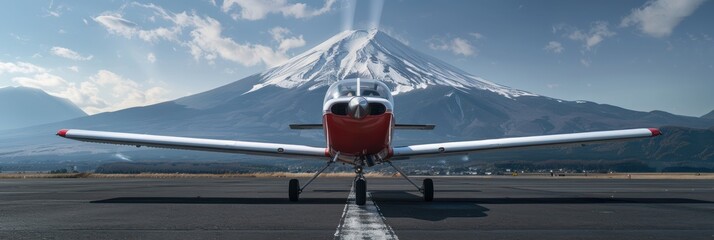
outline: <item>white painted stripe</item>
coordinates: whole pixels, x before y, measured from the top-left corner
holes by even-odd
[[[378,206],[371,200],[371,193],[367,192],[367,200],[365,206],[359,206],[355,204],[355,196],[354,185],[348,197],[347,205],[346,203],[341,220],[334,235],[334,239],[344,240],[361,239],[384,239],[397,240],[398,238],[391,227],[386,224],[385,220],[386,220],[379,210]]]

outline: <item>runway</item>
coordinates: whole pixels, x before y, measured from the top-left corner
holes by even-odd
[[[369,178],[367,187],[372,201],[362,208],[349,203],[352,178],[319,178],[302,193],[300,202],[292,203],[287,200],[287,178],[247,178],[149,179],[116,178],[112,179],[89,178],[81,179],[0,179],[0,239],[302,239],[349,239],[374,236],[385,239],[714,239],[714,180],[559,179],[506,177],[502,178],[469,178],[453,177],[435,178],[435,202],[422,202],[420,194],[402,178]]]

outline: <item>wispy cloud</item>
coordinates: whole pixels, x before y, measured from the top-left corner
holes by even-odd
[[[609,29],[609,24],[604,21],[596,21],[591,23],[589,29],[584,30],[576,27],[565,24],[560,24],[553,26],[552,30],[553,34],[560,34],[563,38],[580,43],[582,47],[580,52],[582,56],[580,63],[584,66],[588,67],[592,64],[587,56],[593,54],[594,50],[607,39],[616,35],[616,32]],[[543,49],[556,53],[560,53],[564,51],[564,48],[560,42],[554,41],[550,41]]]
[[[485,37],[484,36],[484,35],[480,33],[476,32],[472,32],[468,34],[470,35],[476,39],[479,40]]]
[[[73,60],[84,61],[90,60],[94,57],[91,55],[87,56],[83,56],[76,52],[70,49],[62,47],[58,47],[56,46],[51,48],[50,52],[54,55],[65,58]]]
[[[149,53],[147,56],[147,60],[151,63],[155,63],[157,59],[156,58],[155,54],[153,53]]]
[[[544,50],[549,51],[555,53],[562,53],[564,50],[564,48],[560,42],[554,41],[550,41],[544,48]]]
[[[0,75],[1,75],[5,73],[22,73],[26,74],[35,73],[39,73],[46,72],[46,69],[36,65],[30,63],[24,62],[0,62]]]
[[[269,31],[273,39],[279,43],[278,50],[283,53],[290,49],[304,46],[306,43],[304,40],[302,34],[297,37],[287,37],[285,36],[291,33],[289,29],[281,27],[275,27]]]
[[[153,4],[144,4],[134,3],[129,6],[145,8],[152,10],[154,15],[163,20],[162,24],[168,25],[151,29],[144,29],[137,24],[124,18],[119,12],[106,12],[93,19],[99,23],[107,29],[110,33],[130,39],[136,37],[148,42],[153,42],[164,40],[175,42],[182,46],[186,47],[196,60],[203,59],[212,62],[219,58],[239,63],[245,66],[252,66],[260,63],[264,63],[269,66],[274,66],[288,60],[285,50],[304,45],[303,37],[287,37],[285,32],[280,34],[282,38],[276,50],[268,46],[259,44],[239,43],[228,37],[223,36],[221,23],[217,20],[207,16],[203,17],[188,12],[174,13]]]
[[[47,9],[46,10],[47,15],[45,16],[60,17],[62,13],[62,11],[64,7],[60,5],[61,6],[54,6],[54,2],[55,1],[51,0]]]
[[[121,14],[117,13],[105,13],[92,19],[106,28],[110,33],[123,36],[129,38],[137,37],[145,41],[153,42],[160,40],[177,40],[177,36],[181,30],[181,26],[174,26],[171,28],[160,27],[153,29],[146,30],[142,29],[136,24],[123,18]]]
[[[650,0],[640,8],[633,9],[630,15],[626,16],[621,22],[619,26],[624,27],[636,26],[641,32],[654,37],[664,37],[669,36],[677,25],[685,18],[693,13],[705,0]]]
[[[449,39],[447,38],[440,38],[436,37],[429,40],[429,47],[434,50],[450,51],[454,54],[458,55],[469,56],[475,55],[478,53],[476,48],[471,44],[471,42],[463,38],[457,37]]]
[[[225,0],[221,7],[222,11],[228,13],[233,11],[235,5],[239,11],[230,15],[235,19],[258,20],[265,18],[265,16],[271,13],[281,14],[286,17],[292,17],[297,19],[315,17],[326,13],[331,10],[335,0],[326,0],[324,4],[321,8],[315,9],[309,7],[304,3],[288,3],[287,0],[271,0],[267,1],[261,0]]]
[[[602,21],[598,21],[591,24],[589,31],[584,31],[577,29],[570,32],[567,37],[572,40],[581,41],[584,47],[588,50],[592,50],[596,46],[605,40],[606,38],[614,36],[616,33],[610,30],[607,22]]]
[[[23,37],[14,33],[10,33],[9,35],[17,40],[22,42],[26,42],[29,41],[29,38],[25,37]]]

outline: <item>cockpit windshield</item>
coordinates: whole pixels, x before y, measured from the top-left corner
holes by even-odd
[[[341,98],[350,98],[354,96],[373,97],[386,99],[390,102],[394,102],[389,88],[385,84],[377,80],[365,79],[345,79],[332,84],[328,90],[325,97],[324,102],[326,102],[332,99]]]

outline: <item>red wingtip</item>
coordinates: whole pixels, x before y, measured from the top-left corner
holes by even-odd
[[[653,137],[656,136],[662,135],[661,131],[659,129],[655,128],[649,128],[649,129],[651,132]]]
[[[66,129],[62,129],[58,131],[56,135],[63,137],[65,137],[66,134],[68,130]]]

